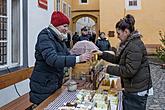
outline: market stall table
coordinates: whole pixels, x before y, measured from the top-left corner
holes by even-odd
[[[90,78],[88,77],[85,78],[86,80],[82,80],[76,79],[77,84],[77,88],[78,87],[76,92],[68,92],[67,89],[66,83],[58,90],[49,97],[39,105],[37,106],[35,110],[58,110],[58,108],[64,105],[64,103],[68,102],[73,101],[77,98],[76,95],[77,93],[83,89],[88,90],[96,90],[100,88],[98,87],[104,87],[104,86],[100,86],[100,83],[98,83],[102,81],[103,80],[99,80],[99,75],[103,76],[100,74],[103,67],[103,65],[105,65],[103,60],[99,60],[101,61],[93,61],[92,65],[88,73],[88,75],[85,74],[85,76],[91,76]],[[117,98],[118,99],[118,103],[116,103],[117,109],[118,110],[122,110],[122,94],[120,91]],[[77,70],[84,71],[84,69],[76,67],[76,68],[73,69]],[[108,90],[110,90],[110,86],[109,85]],[[81,67],[85,67],[86,66],[82,66],[80,63]],[[74,73],[76,71],[71,71]],[[89,82],[87,82],[87,79],[88,79]],[[73,73],[72,75],[70,76],[74,75]],[[115,109],[110,109],[113,110]],[[80,71],[79,73],[81,73]],[[102,82],[101,84],[102,85]]]
[[[55,92],[40,104],[34,109],[37,110],[44,110],[44,108],[45,108],[59,96],[60,96],[60,94],[64,92],[66,89],[67,88],[65,84],[67,83],[65,83],[62,87]],[[92,84],[88,82],[81,81],[77,81],[79,82],[78,89],[90,89]]]
[[[44,101],[34,109],[37,110],[58,110],[57,108],[61,106],[66,102],[68,102],[72,101],[76,99],[76,94],[79,92],[68,92],[66,87],[64,83],[64,86],[58,90]],[[91,89],[91,83],[87,82],[84,82],[83,86],[78,86],[78,90],[85,89]],[[117,110],[122,110],[122,94],[123,93],[119,92],[118,98],[119,102],[118,100],[118,105]]]

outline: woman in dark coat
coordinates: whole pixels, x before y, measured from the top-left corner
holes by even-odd
[[[107,67],[106,72],[112,75],[116,75],[121,77],[122,83],[124,89],[123,94],[123,110],[145,110],[146,108],[147,96],[153,94],[152,82],[151,80],[149,64],[147,57],[147,52],[143,42],[142,43],[141,37],[142,37],[140,33],[134,29],[135,20],[133,16],[131,15],[127,15],[126,17],[117,22],[116,27],[116,32],[117,30],[118,37],[121,41],[119,49],[116,55],[104,52],[102,53],[102,57],[103,59],[115,64],[119,64],[115,66],[110,65]]]
[[[91,58],[91,54],[90,53],[86,53],[79,56],[71,56],[67,48],[63,39],[66,34],[68,30],[69,20],[63,13],[54,11],[51,18],[51,23],[49,27],[44,29],[39,33],[37,41],[35,48],[35,56],[36,60],[32,75],[30,79],[30,101],[35,104],[39,104],[48,97],[54,92],[62,86],[62,83],[64,75],[64,67],[73,67],[76,63],[81,62],[87,61]]]

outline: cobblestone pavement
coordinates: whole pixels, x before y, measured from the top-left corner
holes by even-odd
[[[152,81],[154,90],[154,94],[153,96],[149,96],[148,98],[147,105],[147,110],[165,110],[165,69],[161,69],[161,67],[156,65],[151,64],[150,66],[151,70]]]

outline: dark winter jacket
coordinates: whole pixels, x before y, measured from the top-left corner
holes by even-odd
[[[63,79],[64,73],[64,67],[71,67],[75,65],[76,61],[76,57],[74,56],[70,56],[67,48],[64,41],[62,41],[58,38],[56,33],[51,29],[49,28],[45,28],[39,33],[37,41],[35,48],[35,56],[36,60],[32,75],[30,79],[30,90],[31,88],[30,95],[30,100],[32,103],[39,104],[59,88],[61,87]]]
[[[111,47],[109,41],[105,38],[101,38],[96,41],[96,46],[100,49],[98,50],[104,51],[111,50]]]
[[[97,35],[93,33],[90,38],[89,41],[93,41],[91,42],[95,43],[96,36]]]
[[[65,43],[67,48],[70,48],[71,36],[68,32],[67,34],[67,39],[65,39]]]
[[[90,36],[88,35],[83,35],[79,37],[78,41],[81,41],[85,40],[89,41],[90,40]]]
[[[73,45],[79,40],[79,35],[78,34],[74,34],[72,37]]]
[[[124,45],[125,46],[121,46],[122,48],[119,53],[118,56],[115,56],[111,54],[109,54],[105,52],[103,53],[102,58],[108,61],[119,65],[117,66],[108,66],[107,68],[107,72],[113,75],[116,75],[121,77],[123,86],[124,86],[126,92],[140,92],[148,89],[152,87],[152,84],[149,71],[149,64],[146,56],[147,56],[146,48],[141,40],[141,36],[138,32],[134,32],[128,39]]]

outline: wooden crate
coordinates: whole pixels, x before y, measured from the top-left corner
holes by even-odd
[[[121,91],[122,90],[121,83],[121,79],[119,78],[115,81],[113,80],[111,81],[109,86],[103,85],[103,83],[102,81],[99,87],[100,89],[105,90],[112,90]]]
[[[91,63],[89,61],[84,63],[79,63],[74,66],[72,70],[72,76],[76,78],[76,79],[80,79],[80,76],[85,74],[89,74],[89,73],[91,69]]]

